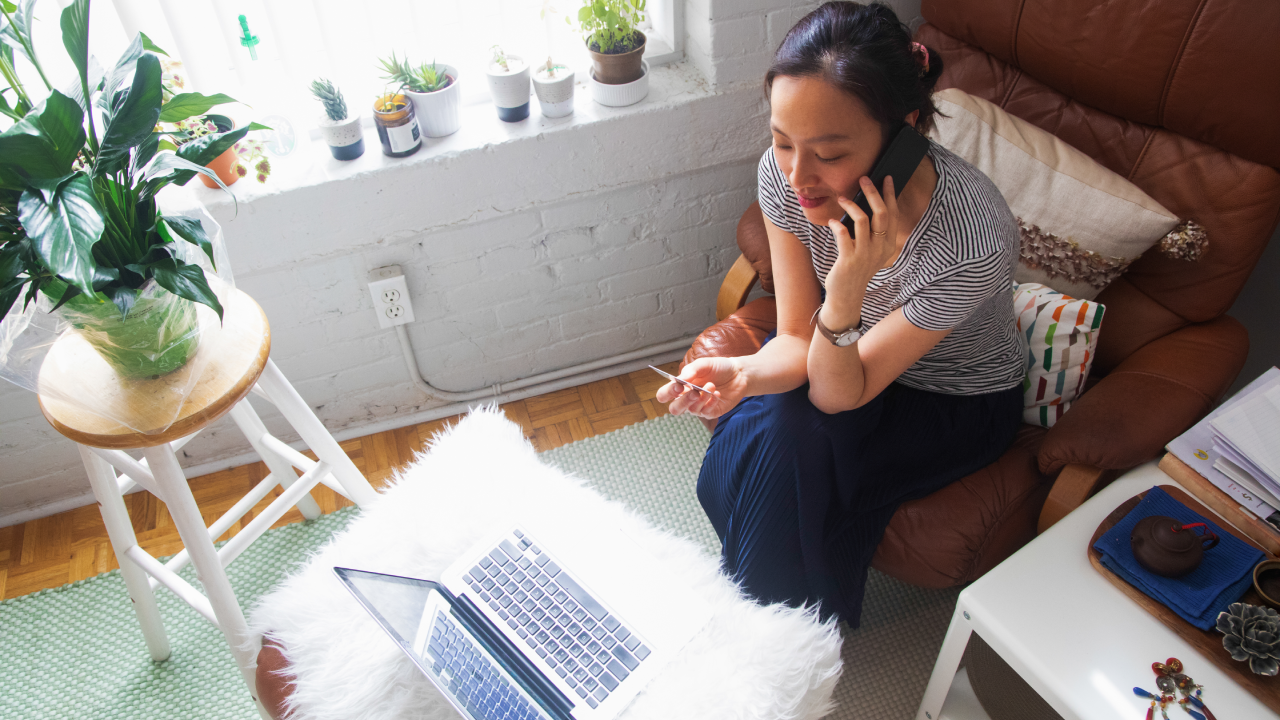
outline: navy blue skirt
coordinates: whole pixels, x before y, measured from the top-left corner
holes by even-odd
[[[923,497],[997,460],[1011,444],[1021,423],[1022,392],[1020,387],[985,395],[963,396],[920,391],[895,382],[861,408],[828,416],[810,403],[807,384],[791,392],[747,398],[720,419],[706,454],[697,485],[698,497],[723,545],[723,568],[760,602],[783,602],[791,605],[818,604],[824,618],[834,614],[857,628],[869,563],[892,516],[902,502]]]

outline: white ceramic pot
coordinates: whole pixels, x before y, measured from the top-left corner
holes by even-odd
[[[359,115],[340,121],[332,121],[326,115],[322,115],[319,122],[319,129],[333,156],[339,160],[352,160],[361,156],[364,151],[363,138]]]
[[[567,116],[573,112],[575,72],[563,66],[554,66],[552,73],[544,68],[534,73],[533,82],[535,93],[539,100],[542,113],[547,118],[557,118]]]
[[[507,69],[491,61],[486,70],[486,74],[490,91],[500,119],[507,122],[516,122],[527,118],[529,114],[530,76],[528,64],[522,57],[515,55],[507,55]]]
[[[457,132],[461,125],[460,112],[460,74],[454,66],[441,64],[447,74],[452,80],[448,86],[435,92],[421,93],[406,89],[405,93],[413,102],[416,116],[423,133],[428,137],[443,137]]]
[[[643,74],[640,79],[621,85],[612,85],[598,82],[592,74],[589,84],[593,99],[600,104],[612,107],[622,107],[636,104],[645,98],[649,90],[649,79],[650,73],[647,61],[642,62]]]

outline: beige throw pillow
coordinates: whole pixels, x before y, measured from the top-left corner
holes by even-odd
[[[954,88],[935,93],[934,101],[940,111],[929,137],[971,163],[993,180],[1004,196],[1018,222],[1021,233],[1021,262],[1014,275],[1017,283],[1041,283],[1075,298],[1092,299],[1149,248],[1160,241],[1166,254],[1196,260],[1207,244],[1202,230],[1194,222],[1184,222],[1130,182],[1049,133],[1006,112],[991,103]]]

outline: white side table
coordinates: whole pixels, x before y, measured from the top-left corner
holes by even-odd
[[[1150,704],[1132,693],[1133,686],[1155,689],[1151,663],[1175,656],[1185,662],[1188,674],[1204,686],[1205,700],[1218,718],[1280,718],[1100,575],[1087,559],[1087,544],[1101,521],[1123,501],[1155,485],[1178,485],[1152,462],[1132,470],[966,589],[960,595],[916,720],[942,720],[941,711],[971,633],[977,632],[1018,674],[1066,720],[1138,720]]]

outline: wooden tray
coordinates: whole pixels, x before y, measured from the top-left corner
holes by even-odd
[[[1166,606],[1151,598],[1101,564],[1101,554],[1092,546],[1108,531],[1127,515],[1146,495],[1145,491],[1124,502],[1105,518],[1088,543],[1088,558],[1095,569],[1141,607],[1164,624],[1261,702],[1274,711],[1280,712],[1280,676],[1271,677],[1256,675],[1249,670],[1247,662],[1234,662],[1222,644],[1222,635],[1215,630],[1204,631],[1188,623]],[[1215,515],[1177,486],[1161,485],[1161,489],[1190,509],[1217,522]],[[1258,544],[1226,523],[1218,521],[1219,526],[1249,545],[1261,550]],[[1251,586],[1240,601],[1261,606],[1261,599]],[[1211,709],[1213,687],[1206,689],[1206,699]],[[1187,673],[1193,678],[1197,676],[1194,666],[1188,664]]]

